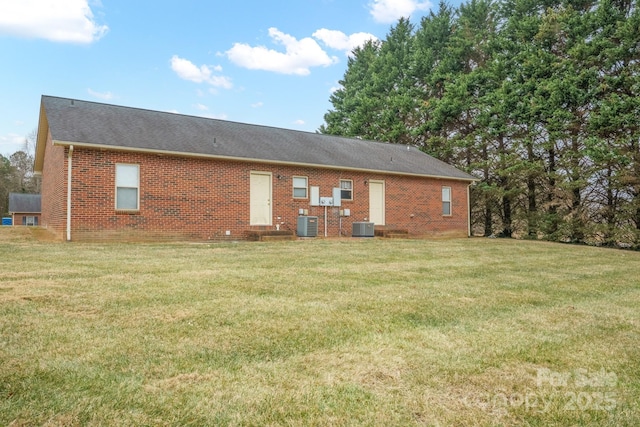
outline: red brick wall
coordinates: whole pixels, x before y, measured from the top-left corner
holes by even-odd
[[[67,162],[67,148],[52,145],[51,136],[49,133],[46,143],[41,186],[41,207],[42,213],[40,225],[46,227],[60,238],[62,238],[66,228],[66,199],[67,189],[66,178],[67,170],[66,166]]]
[[[41,225],[41,219],[40,214],[35,213],[14,213],[12,216],[12,224],[15,226],[22,226],[24,221],[26,217],[35,217],[37,222],[35,225]]]
[[[338,187],[340,178],[353,180],[353,201],[344,201],[341,208],[327,207],[328,218],[327,225],[328,236],[338,236],[340,232],[339,209],[351,209],[351,217],[342,218],[342,235],[351,235],[352,221],[364,221],[369,215],[369,197],[367,181],[373,179],[385,181],[386,203],[386,227],[406,229],[413,235],[440,235],[467,236],[467,183],[463,182],[347,171],[205,159],[172,157],[149,154],[114,152],[75,148],[73,155],[72,200],[72,240],[107,240],[112,239],[143,240],[190,239],[199,240],[222,239],[242,239],[248,230],[281,228],[295,231],[299,209],[308,209],[308,214],[319,217],[319,235],[324,235],[324,207],[311,207],[308,199],[293,199],[292,176],[308,176],[308,186],[320,186],[320,196],[332,196],[332,187]],[[273,199],[272,204],[273,226],[266,227],[249,226],[250,171],[271,172],[272,176]],[[117,163],[140,164],[140,210],[134,213],[115,212],[115,167]],[[48,180],[46,167],[43,176],[43,215],[52,227],[60,227],[59,215],[52,212],[45,216],[45,209],[57,210],[58,205],[47,197],[56,197],[65,202],[66,189],[59,179]],[[441,189],[443,185],[452,187],[452,216],[442,216]],[[54,181],[63,187],[62,193],[49,187]],[[59,178],[61,171],[55,170],[52,175]],[[56,157],[56,164],[67,164]],[[60,155],[53,149],[52,157]],[[50,158],[44,163],[51,166]]]

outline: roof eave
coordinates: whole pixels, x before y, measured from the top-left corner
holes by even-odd
[[[73,145],[76,148],[84,148],[108,151],[133,152],[140,153],[153,154],[161,156],[172,156],[192,158],[215,159],[230,161],[238,161],[256,163],[261,163],[281,165],[310,167],[326,169],[340,170],[404,176],[411,176],[436,179],[470,182],[480,181],[473,177],[468,178],[451,176],[444,176],[394,171],[330,165],[263,159],[197,153],[179,152],[164,150],[127,147],[69,141],[53,140],[53,145],[64,146],[69,146]]]
[[[45,104],[41,102],[36,142],[34,164],[34,173],[37,175],[41,175],[43,171],[45,150],[49,132],[49,126],[44,105]]]

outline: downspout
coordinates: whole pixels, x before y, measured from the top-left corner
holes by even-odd
[[[467,197],[468,217],[468,237],[471,237],[471,214],[470,195],[470,188],[473,183],[472,181],[467,187]]]
[[[66,240],[71,242],[71,195],[72,185],[71,181],[72,177],[72,157],[74,146],[70,144],[68,154],[68,165],[67,188],[67,210],[66,233]]]

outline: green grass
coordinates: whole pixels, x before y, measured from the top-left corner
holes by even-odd
[[[436,240],[311,240],[271,243],[161,244],[84,244],[35,241],[27,229],[0,229],[0,425],[174,425],[536,425],[640,426],[640,253],[537,242],[488,239]]]

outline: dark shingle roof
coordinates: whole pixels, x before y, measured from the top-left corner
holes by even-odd
[[[162,152],[187,155],[243,159],[251,161],[266,161],[276,163],[313,165],[341,169],[353,169],[450,178],[465,180],[474,180],[471,176],[422,152],[414,147],[355,139],[198,117],[47,96],[42,96],[42,105],[52,137],[55,143],[85,145],[115,149]]]
[[[41,194],[36,194],[9,193],[9,213],[41,213]]]

